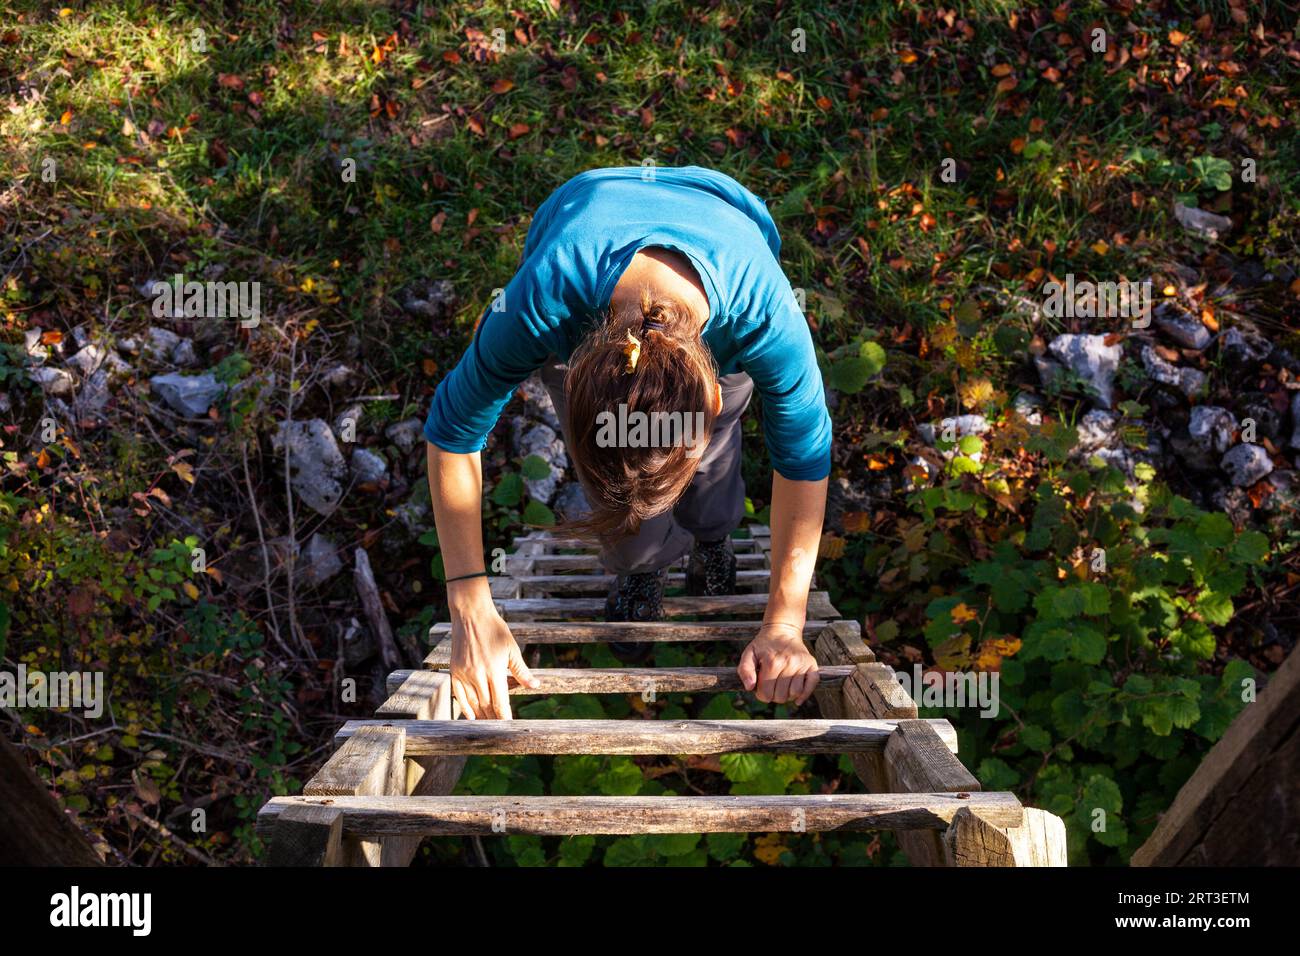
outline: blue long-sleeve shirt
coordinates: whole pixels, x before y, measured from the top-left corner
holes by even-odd
[[[526,239],[522,265],[496,301],[488,307],[463,358],[438,386],[423,430],[427,440],[446,451],[464,453],[481,450],[513,390],[553,353],[565,362],[608,304],[615,285],[637,251],[650,246],[674,249],[689,259],[702,281],[711,310],[701,335],[722,374],[748,372],[762,396],[765,441],[775,470],[790,480],[820,480],[830,473],[831,424],[811,335],[789,282],[778,264],[780,237],[763,202],[725,174],[694,166],[678,168],[609,167],[584,172],[556,189],[538,209]]]

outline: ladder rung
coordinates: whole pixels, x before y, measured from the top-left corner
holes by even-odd
[[[357,729],[367,726],[403,727],[407,756],[462,754],[581,754],[698,755],[742,752],[845,753],[881,752],[900,721],[895,719],[826,720],[822,719],[677,720],[606,719],[579,720],[474,720],[402,721],[368,719],[347,721],[335,736],[335,745],[342,745]],[[955,753],[957,744],[955,731],[946,719],[928,720],[945,746]]]
[[[606,592],[616,580],[616,576],[605,574],[580,575],[576,574],[517,575],[514,579],[521,587],[539,591],[548,591],[554,593],[575,593]],[[737,587],[766,589],[771,574],[766,568],[737,571],[736,580]],[[666,586],[671,587],[681,587],[685,585],[685,573],[675,572],[667,575]]]
[[[761,620],[745,621],[685,622],[658,621],[650,622],[509,622],[510,631],[521,643],[554,645],[616,642],[652,642],[656,643],[721,641],[748,642],[754,638],[761,626]],[[828,622],[821,620],[809,620],[804,625],[804,641],[814,640]],[[434,644],[451,633],[451,623],[440,623],[430,627],[430,639]]]
[[[614,797],[600,796],[547,797],[486,796],[274,798],[262,808],[257,829],[268,832],[282,811],[290,806],[323,805],[342,811],[344,835],[355,838],[390,836],[627,834],[664,833],[861,831],[879,829],[908,830],[943,830],[962,807],[969,807],[994,827],[1018,827],[1023,821],[1023,809],[1013,794],[976,792],[962,793]]]
[[[603,617],[605,608],[605,598],[508,598],[497,600],[496,605],[502,614],[513,614],[548,619],[561,619]],[[669,616],[694,616],[728,614],[762,614],[766,607],[768,597],[767,593],[708,596],[668,596],[663,599],[664,613]],[[809,594],[807,613],[810,617],[824,619],[838,616],[824,591],[814,591]]]
[[[594,554],[599,549],[592,542],[579,538],[556,538],[544,537],[530,538],[514,538],[513,546],[517,552],[520,547],[526,545],[541,545],[544,549],[543,553],[553,553],[560,550],[580,550]],[[733,549],[738,553],[760,553],[770,546],[770,536],[764,535],[747,538],[732,538]]]
[[[531,674],[541,682],[539,687],[510,686],[509,693],[516,696],[531,696],[570,693],[600,694],[605,693],[644,693],[648,691],[658,694],[702,691],[727,692],[744,690],[734,667],[613,668],[531,668]],[[841,686],[854,670],[854,665],[834,665],[819,667],[819,687],[836,687]],[[399,670],[388,675],[386,687],[390,694],[398,693],[406,679],[421,671]]]
[[[522,559],[532,562],[533,570],[539,573],[548,573],[564,571],[603,571],[598,554],[593,553],[586,554],[543,554]],[[764,555],[758,552],[742,553],[735,554],[738,568],[745,569],[762,568],[764,561]],[[668,566],[670,570],[681,570],[686,562],[682,558]]]

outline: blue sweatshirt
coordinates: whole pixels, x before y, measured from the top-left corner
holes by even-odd
[[[781,238],[763,202],[731,178],[715,171],[693,167],[609,168],[586,171],[556,189],[538,209],[528,233],[521,267],[495,302],[489,305],[463,358],[437,388],[424,429],[426,439],[446,452],[465,453],[480,451],[514,389],[553,354],[565,362],[601,313],[606,312],[615,285],[637,251],[650,246],[674,249],[691,261],[703,284],[711,309],[701,335],[722,374],[746,371],[762,396],[765,441],[774,469],[789,480],[820,480],[830,473],[831,424],[809,328],[778,261]]]

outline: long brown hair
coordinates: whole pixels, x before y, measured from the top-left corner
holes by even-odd
[[[701,339],[698,321],[688,308],[673,299],[657,299],[645,288],[638,304],[611,310],[571,355],[565,381],[570,455],[591,507],[590,515],[564,523],[563,530],[581,536],[609,540],[636,534],[643,520],[670,510],[692,481],[716,418],[716,370],[711,354]],[[642,420],[690,422],[692,440],[629,447],[622,440],[611,446],[607,439],[611,419],[620,421],[620,404],[628,415],[639,412]],[[658,417],[667,411],[677,417]]]

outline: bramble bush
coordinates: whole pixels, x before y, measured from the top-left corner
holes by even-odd
[[[1215,629],[1231,621],[1236,597],[1268,556],[1269,540],[1256,530],[1238,533],[1225,515],[1203,512],[1155,481],[1152,468],[1138,463],[1132,483],[1119,469],[1098,460],[1066,468],[1075,429],[1049,421],[1027,444],[1047,462],[1034,481],[1000,478],[1003,462],[977,462],[985,442],[971,436],[961,439],[949,467],[950,479],[908,495],[909,510],[888,535],[874,531],[851,536],[841,558],[821,573],[831,589],[861,595],[843,600],[841,611],[862,615],[876,644],[906,660],[948,671],[986,670],[1000,673],[1000,711],[983,720],[975,708],[925,709],[923,716],[947,716],[958,727],[961,756],[988,790],[1009,790],[1066,819],[1072,863],[1126,863],[1204,754],[1253,694],[1253,669],[1238,659],[1217,668]]]

